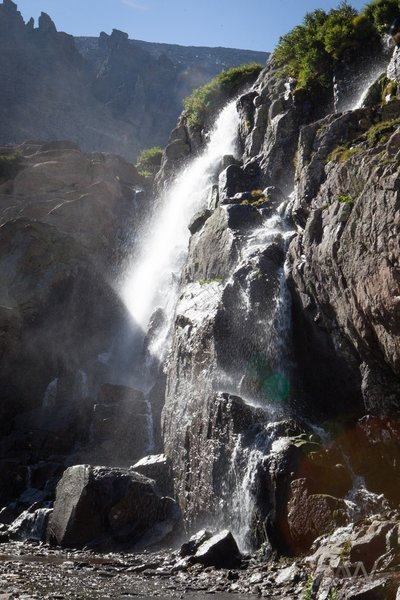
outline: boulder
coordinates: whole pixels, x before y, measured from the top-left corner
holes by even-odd
[[[193,561],[201,564],[205,566],[213,566],[219,568],[233,568],[239,565],[241,561],[241,555],[236,542],[231,532],[227,530],[224,530],[214,535],[206,541],[201,544],[193,557]]]
[[[193,217],[188,227],[190,232],[192,235],[198,232],[202,228],[204,224],[211,215],[212,211],[208,209],[206,209],[196,213]]]
[[[55,505],[47,529],[47,539],[51,542],[66,547],[80,547],[86,545],[98,545],[108,548],[123,545],[132,547],[146,536],[151,537],[152,542],[158,541],[173,530],[178,518],[178,514],[175,502],[171,499],[158,494],[153,481],[129,469],[121,469],[83,465],[78,465],[67,469],[57,487]]]
[[[180,556],[183,558],[194,555],[202,544],[212,538],[213,534],[208,530],[202,529],[192,536],[191,537],[188,542],[184,543],[181,547],[180,552]]]
[[[347,520],[347,506],[345,501],[325,494],[309,494],[306,480],[299,479],[292,482],[291,487],[292,495],[288,503],[288,523],[290,535],[293,543],[292,549],[297,555],[309,549],[316,538],[332,531],[339,526],[345,524]]]
[[[132,466],[132,470],[154,480],[160,493],[167,496],[173,496],[173,487],[172,470],[170,461],[165,454],[160,454],[158,455],[153,455],[145,456]]]
[[[369,573],[372,569],[375,562],[378,558],[386,553],[387,549],[387,534],[395,527],[395,523],[391,522],[384,522],[374,521],[368,528],[366,531],[361,531],[355,538],[352,544],[349,557],[352,562],[362,562]]]

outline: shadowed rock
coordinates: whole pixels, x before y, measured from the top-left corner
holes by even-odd
[[[123,544],[132,547],[146,535],[154,542],[159,540],[172,531],[177,521],[178,515],[176,504],[172,499],[160,496],[156,491],[153,481],[129,469],[114,469],[103,467],[93,467],[86,465],[77,465],[66,470],[57,488],[55,505],[48,527],[47,536],[49,540],[62,546],[70,547],[88,545],[98,545],[109,548]]]

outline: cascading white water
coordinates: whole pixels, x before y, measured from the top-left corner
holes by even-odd
[[[375,67],[365,75],[363,82],[363,86],[359,96],[355,101],[354,106],[353,104],[352,110],[362,108],[371,87],[377,80],[379,76],[384,72],[381,65]]]
[[[238,117],[235,99],[223,109],[217,119],[204,151],[181,170],[169,186],[161,199],[156,212],[142,237],[140,253],[121,286],[121,296],[135,322],[145,335],[148,329],[150,317],[158,309],[162,309],[163,318],[161,323],[149,338],[139,379],[135,382],[135,386],[143,391],[147,409],[147,418],[148,440],[146,451],[150,453],[155,450],[154,435],[154,421],[150,396],[157,372],[157,364],[163,361],[168,344],[177,298],[179,281],[187,252],[190,233],[188,227],[191,219],[198,210],[206,207],[211,185],[219,162],[226,155],[238,155]]]
[[[265,355],[273,368],[271,379],[272,383],[264,397],[258,399],[247,397],[241,386],[241,382],[230,377],[229,391],[242,397],[249,404],[263,409],[266,424],[283,417],[285,410],[285,400],[289,392],[289,387],[291,365],[288,356],[288,351],[291,322],[290,297],[284,268],[277,268],[276,294],[267,315],[259,315],[256,335],[264,347]],[[257,518],[256,499],[259,482],[260,466],[268,453],[274,440],[273,428],[263,425],[253,438],[251,431],[237,437],[236,444],[231,456],[229,472],[227,476],[227,505],[225,509],[229,516],[229,522],[225,524],[230,527],[242,551],[249,551],[253,549],[252,534],[255,526],[263,527],[262,523],[254,523]],[[259,272],[259,260],[268,247],[279,245],[285,251],[293,232],[286,217],[287,202],[283,202],[272,215],[265,219],[262,227],[250,232],[244,243],[241,253],[241,261],[238,266],[238,273],[247,265],[253,265],[241,289],[241,300],[249,318],[256,319],[257,308],[251,293],[252,280]],[[267,536],[265,530],[261,535]]]
[[[57,397],[58,385],[58,378],[54,378],[48,385],[45,392],[42,403],[42,408],[47,409],[54,406]]]
[[[216,164],[225,155],[237,155],[238,116],[236,109],[236,101],[232,101],[222,110],[210,135],[209,141],[203,153],[192,161],[180,172],[165,193],[159,209],[142,240],[141,252],[133,268],[126,278],[122,286],[121,295],[136,323],[146,332],[151,314],[159,307],[163,308],[169,322],[174,311],[177,287],[186,253],[189,237],[188,225],[193,215],[206,204],[209,190]],[[153,351],[161,356],[164,344],[154,344]],[[164,339],[168,334],[168,327],[164,327]]]

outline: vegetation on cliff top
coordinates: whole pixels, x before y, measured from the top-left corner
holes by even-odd
[[[232,68],[219,74],[208,83],[201,87],[194,90],[191,95],[184,99],[184,107],[188,124],[194,127],[198,127],[205,123],[209,117],[213,115],[227,100],[236,94],[245,86],[251,83],[257,78],[263,67],[255,62],[248,64]]]
[[[0,155],[0,180],[4,180],[11,179],[16,176],[21,167],[22,155],[17,151],[14,152]]]
[[[333,74],[336,64],[346,56],[350,56],[362,50],[366,47],[370,48],[378,41],[381,34],[388,31],[391,23],[400,13],[399,0],[373,0],[359,13],[345,1],[341,2],[337,8],[328,12],[318,9],[305,15],[303,24],[296,27],[281,38],[273,55],[284,76],[296,78],[298,88],[309,88],[316,86],[328,87],[332,85]]]
[[[145,177],[152,177],[156,174],[159,169],[161,165],[162,156],[163,150],[159,147],[152,147],[143,150],[138,156],[136,166],[138,170],[139,174]]]

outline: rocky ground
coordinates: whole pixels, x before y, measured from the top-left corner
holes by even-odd
[[[74,599],[126,598],[165,597],[176,598],[189,597],[201,599],[205,593],[217,595],[221,599],[227,592],[246,593],[247,598],[252,591],[257,596],[258,589],[257,582],[265,576],[262,572],[258,575],[255,560],[246,560],[240,570],[219,570],[211,567],[203,568],[199,565],[193,566],[188,572],[180,571],[175,567],[178,557],[177,553],[169,551],[131,555],[121,554],[106,554],[100,555],[90,552],[78,551],[55,550],[41,544],[3,544],[0,548],[0,598],[49,599],[63,598]]]
[[[398,546],[398,527],[392,522],[371,519],[318,539],[311,548],[309,556],[293,560],[285,558],[266,558],[265,554],[243,555],[240,565],[233,568],[217,568],[193,563],[182,557],[183,550],[164,549],[156,552],[126,553],[97,553],[93,551],[57,549],[41,543],[4,543],[0,545],[0,600],[65,599],[144,598],[185,598],[192,600],[202,600],[212,595],[221,600],[231,597],[235,599],[263,597],[284,600],[294,599],[315,600],[396,600],[399,596],[400,573]],[[371,565],[378,553],[380,557]],[[390,544],[392,549],[385,552]]]

